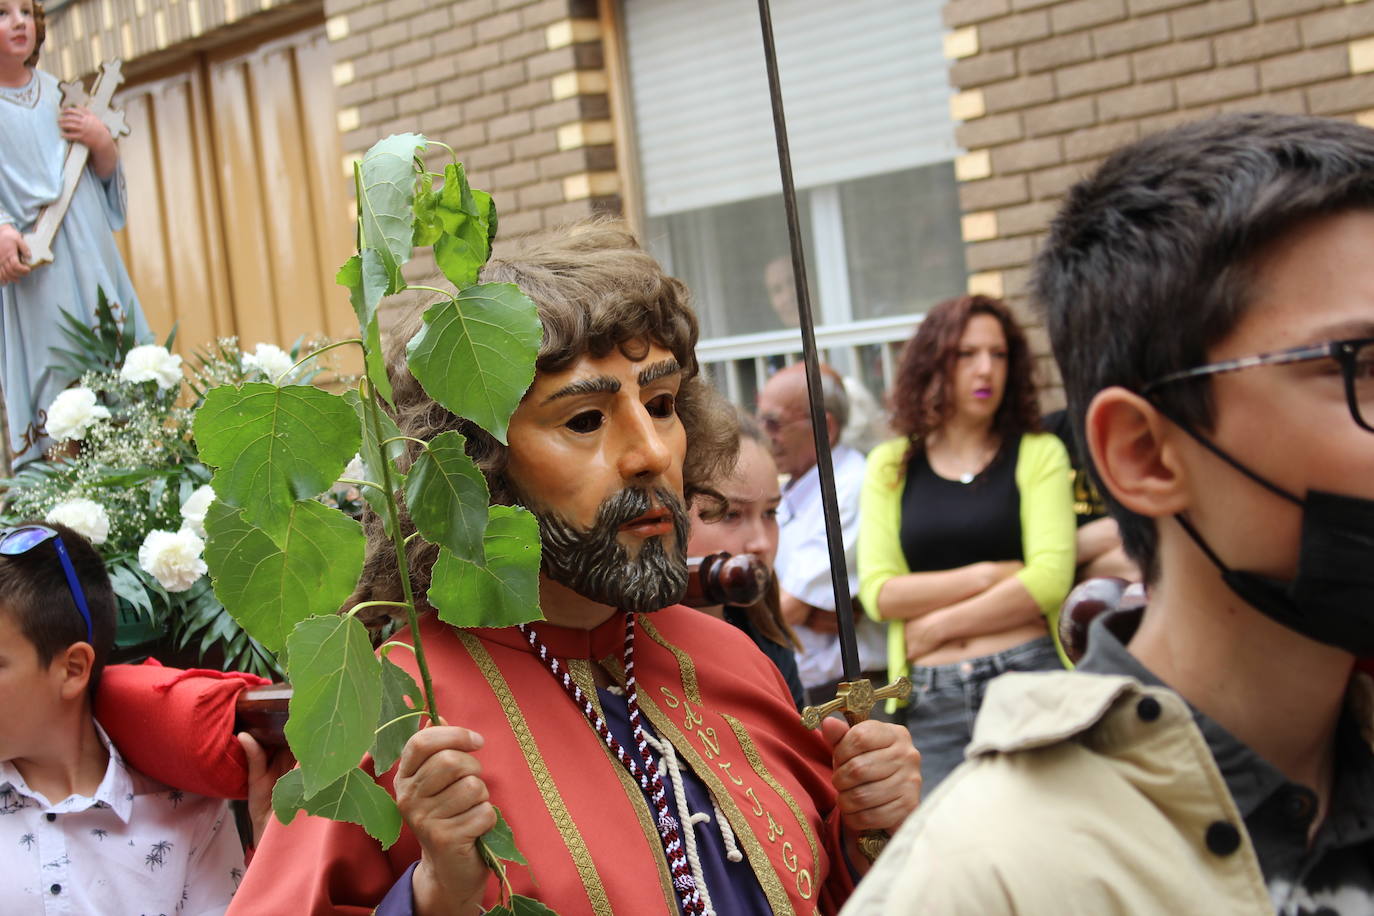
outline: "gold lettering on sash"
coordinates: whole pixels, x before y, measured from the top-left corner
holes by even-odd
[[[720,744],[713,726],[704,729],[700,729],[696,732],[697,736],[701,741],[705,750],[705,755],[709,761],[720,755]]]
[[[790,872],[796,873],[798,860],[791,841],[785,841],[782,845],[782,849],[781,854],[783,863]]]
[[[731,772],[732,762],[728,761],[719,761],[717,765],[722,769],[734,785],[740,786],[744,785],[744,781],[737,777]]]
[[[689,731],[700,725],[704,724],[704,720],[700,713],[696,712],[692,707],[689,701],[683,701],[684,719],[684,726]]]
[[[810,899],[812,895],[812,881],[809,869],[803,868],[797,873],[796,882],[796,886],[803,899]]]
[[[753,786],[746,789],[745,794],[753,804],[753,812],[755,816],[761,816],[765,813],[763,807],[757,797]]]
[[[676,709],[680,706],[680,702],[668,686],[660,686],[659,690],[665,698],[665,704],[672,709]]]
[[[777,838],[783,834],[783,829],[774,819],[770,812],[766,814],[768,826],[768,838],[770,842],[776,842]]]

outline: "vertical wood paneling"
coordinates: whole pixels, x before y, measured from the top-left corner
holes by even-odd
[[[178,321],[178,349],[187,354],[220,336],[235,334],[249,348],[261,341],[288,346],[301,337],[354,335],[347,298],[332,279],[352,248],[349,185],[341,175],[327,39],[319,26],[251,47],[198,55],[177,72],[130,87],[120,98],[134,132],[120,143],[130,192],[129,225],[118,241],[150,321],[160,338]]]

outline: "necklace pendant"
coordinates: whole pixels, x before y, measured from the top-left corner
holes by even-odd
[[[959,476],[959,482],[963,484],[969,484],[975,479],[976,474],[972,472],[965,472]]]

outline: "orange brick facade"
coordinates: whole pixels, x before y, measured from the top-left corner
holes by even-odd
[[[959,145],[966,151],[956,161],[971,289],[1007,296],[1023,306],[1031,259],[1065,190],[1115,148],[1152,131],[1226,110],[1266,110],[1346,117],[1374,124],[1374,3],[1321,0],[951,0],[945,5],[946,45]],[[1036,350],[1048,350],[1037,330]]]
[[[504,235],[518,234],[596,212],[620,212],[620,187],[612,128],[601,27],[594,0],[473,0],[451,3],[411,0],[371,3],[364,0],[325,0],[326,27],[334,48],[339,127],[345,149],[358,156],[379,137],[413,129],[455,148],[473,184],[494,193]]]

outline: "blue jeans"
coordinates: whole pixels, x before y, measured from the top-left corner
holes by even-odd
[[[1044,636],[994,654],[939,666],[912,666],[909,674],[912,684],[912,694],[906,712],[906,724],[921,755],[922,797],[928,797],[945,777],[963,761],[964,751],[971,738],[974,721],[982,704],[988,683],[1003,672],[1014,671],[1060,670],[1062,665],[1051,637]]]

